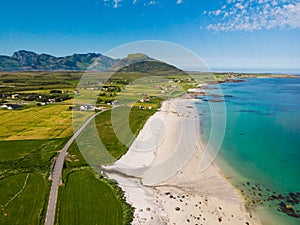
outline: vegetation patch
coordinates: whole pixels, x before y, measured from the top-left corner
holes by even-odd
[[[0,141],[0,180],[9,176],[12,175],[25,173],[40,172],[46,176],[49,174],[53,158],[57,155],[59,150],[61,150],[67,139],[53,139],[51,140],[31,140],[9,141]]]
[[[133,212],[130,206],[127,205],[124,200],[120,189],[116,190],[117,186],[113,186],[105,179],[99,179],[91,169],[83,169],[70,172],[67,176],[67,180],[64,186],[60,190],[60,194],[57,211],[56,224],[64,225],[71,224],[96,224],[100,225],[115,224],[130,224]]]
[[[43,175],[36,173],[31,174],[22,174],[14,176],[4,179],[0,180],[0,197],[1,201],[0,220],[0,224],[4,225],[19,224],[43,224],[44,213],[44,208],[48,206],[46,205],[49,189],[49,183]]]
[[[0,224],[43,224],[50,190],[50,182],[47,180],[53,159],[57,154],[57,151],[60,150],[65,143],[67,139],[54,139],[50,140],[29,140],[7,141],[0,141]]]
[[[114,123],[119,125],[117,127],[113,127],[111,116],[111,110],[102,113],[96,116],[95,120],[99,137],[109,153],[115,158],[118,159],[128,151],[128,147],[137,135],[140,130],[151,115],[153,115],[156,111],[156,109],[150,109],[152,110],[145,109],[141,109],[138,107],[132,107],[130,111],[129,118],[129,124],[125,124],[126,122],[122,117],[118,117],[114,118]],[[127,142],[123,144],[116,135],[115,133],[118,128],[126,127],[126,126],[131,128],[131,131],[133,135],[129,135],[130,136],[121,138]],[[127,106],[122,106],[117,109],[121,114]],[[128,135],[119,131],[120,135]]]

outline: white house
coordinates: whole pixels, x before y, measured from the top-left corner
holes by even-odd
[[[9,107],[6,105],[2,105],[1,108],[6,109]]]

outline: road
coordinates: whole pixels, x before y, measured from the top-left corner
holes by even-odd
[[[74,141],[79,135],[94,118],[99,114],[108,110],[104,110],[93,115],[79,128],[69,140],[62,150],[61,151],[56,159],[56,161],[53,165],[52,172],[52,182],[49,199],[48,206],[46,214],[45,223],[45,225],[52,225],[54,224],[56,208],[58,193],[58,188],[61,183],[62,172],[65,158],[66,158],[68,149]]]

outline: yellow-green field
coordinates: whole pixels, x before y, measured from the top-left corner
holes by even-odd
[[[73,131],[72,120],[72,111],[68,109],[70,105],[55,104],[51,105],[36,107],[32,107],[27,109],[21,110],[0,110],[0,117],[1,125],[0,136],[0,140],[17,140],[40,139],[63,138],[72,135]],[[80,119],[85,120],[91,113],[86,112],[82,112]]]

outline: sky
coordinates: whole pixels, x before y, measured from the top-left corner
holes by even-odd
[[[16,51],[23,49],[40,53],[46,53],[58,56],[63,56],[75,53],[85,53],[89,52],[104,53],[118,46],[132,42],[146,40],[158,40],[171,42],[189,49],[194,52],[213,68],[300,68],[300,0],[162,0],[27,0],[2,0],[0,4],[0,55],[11,55]]]

